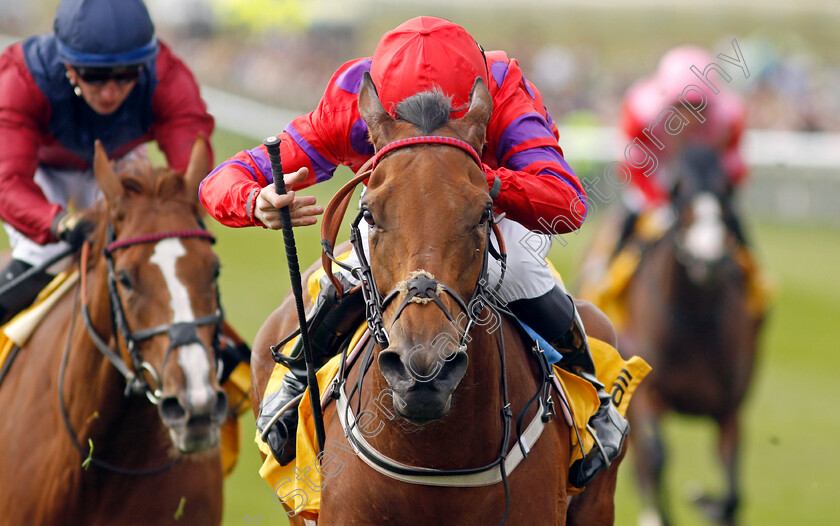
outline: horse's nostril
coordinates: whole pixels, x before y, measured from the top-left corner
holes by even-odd
[[[393,383],[405,378],[407,376],[405,367],[402,361],[400,354],[394,351],[387,350],[380,352],[378,359],[380,370],[388,381],[393,387]]]
[[[171,422],[185,420],[187,417],[187,412],[181,404],[177,397],[172,396],[162,399],[159,406],[159,410],[162,418],[165,422]]]
[[[451,379],[456,379],[456,382],[462,378],[466,371],[469,361],[467,353],[458,351],[446,362],[438,378],[443,381],[447,381]]]
[[[384,372],[386,369],[394,373],[398,374],[404,370],[400,356],[397,352],[385,350],[381,352],[379,356],[379,361],[380,367]]]

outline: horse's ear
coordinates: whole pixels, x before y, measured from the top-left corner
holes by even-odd
[[[197,200],[198,198],[198,189],[201,182],[210,170],[210,156],[208,146],[203,134],[199,134],[192,148],[188,166],[184,176],[187,194]]]
[[[106,152],[100,141],[96,139],[95,144],[94,167],[94,175],[98,185],[104,194],[106,201],[110,204],[115,204],[124,192],[122,184],[113,169]]]
[[[482,151],[485,140],[486,129],[488,125],[492,113],[493,103],[492,98],[486,85],[481,77],[476,77],[470,98],[470,105],[468,111],[458,122],[463,129],[465,140],[473,146],[479,154]]]
[[[360,113],[367,124],[370,139],[374,146],[377,150],[390,141],[390,132],[395,120],[384,108],[378,96],[377,91],[369,72],[365,72],[364,75],[358,98],[358,105]]]

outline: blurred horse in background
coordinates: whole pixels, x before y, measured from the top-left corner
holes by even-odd
[[[641,257],[624,293],[624,321],[619,328],[619,345],[623,355],[639,355],[652,366],[652,372],[639,388],[627,414],[632,427],[631,442],[644,510],[641,524],[668,525],[671,520],[664,476],[666,455],[660,420],[667,411],[710,417],[719,429],[718,451],[725,473],[725,492],[720,498],[699,494],[693,498],[708,518],[720,524],[735,525],[740,495],[738,476],[740,439],[739,411],[752,379],[761,317],[756,317],[749,304],[748,276],[740,260],[743,247],[738,232],[740,227],[732,201],[732,189],[719,164],[715,154],[701,149],[687,149],[677,164],[677,177],[672,193],[672,221],[659,238],[643,248]]]

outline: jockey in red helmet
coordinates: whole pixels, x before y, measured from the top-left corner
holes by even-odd
[[[417,17],[384,34],[372,57],[352,60],[342,65],[331,78],[317,109],[292,121],[281,134],[281,157],[289,174],[285,179],[295,190],[330,178],[339,164],[356,171],[375,153],[367,137],[367,125],[358,112],[357,97],[365,71],[370,73],[385,109],[398,116],[402,100],[425,90],[438,89],[452,101],[452,117],[459,117],[465,112],[476,76],[484,79],[494,103],[481,158],[495,207],[508,215],[498,223],[506,239],[522,239],[540,230],[545,240],[538,252],[530,253],[522,243],[508,243],[508,272],[498,294],[508,307],[564,355],[561,364],[595,384],[603,405],[590,422],[603,446],[572,467],[572,483],[580,488],[619,454],[628,426],[597,379],[583,328],[571,298],[560,288],[543,260],[550,246],[550,236],[578,229],[586,216],[586,195],[577,177],[566,162],[558,143],[558,130],[542,101],[541,93],[524,76],[517,61],[501,50],[486,53],[461,26],[436,17]],[[315,198],[275,194],[266,148],[261,145],[225,161],[206,177],[200,188],[200,200],[213,217],[230,227],[257,226],[280,229],[278,208],[291,204],[293,226],[314,224],[323,209],[315,204]],[[334,353],[338,337],[359,322],[358,314],[347,315],[352,306],[358,307],[361,298],[346,297],[331,313],[323,293],[309,315],[318,327],[311,327],[315,360],[322,363]],[[277,460],[284,465],[293,458],[297,412],[287,411],[268,432],[268,443]],[[274,414],[305,388],[304,371],[287,373],[281,389],[263,400],[258,425],[262,431]],[[355,284],[355,277],[341,272],[343,280]]]
[[[655,73],[636,82],[628,90],[622,105],[620,126],[626,137],[625,164],[630,176],[629,183],[622,195],[624,216],[610,254],[604,254],[603,265],[592,265],[579,286],[580,294],[607,312],[620,330],[624,316],[624,294],[626,287],[647,247],[661,236],[676,219],[671,197],[676,189],[678,170],[685,159],[699,154],[713,161],[726,179],[728,195],[735,195],[748,178],[748,168],[741,151],[742,140],[746,123],[746,104],[743,98],[728,88],[731,77],[722,67],[722,63],[701,47],[688,45],[673,48],[661,58]],[[738,241],[737,260],[746,275],[750,309],[758,321],[764,318],[772,297],[772,286],[753,253],[738,214],[733,210],[726,214],[725,223]]]
[[[190,71],[155,35],[154,26],[142,0],[63,0],[56,10],[53,34],[34,36],[8,47],[0,56],[0,184],[0,213],[12,247],[12,262],[0,272],[0,288],[33,266],[38,266],[72,245],[79,246],[92,226],[66,208],[71,201],[77,210],[90,206],[100,195],[91,169],[96,138],[101,140],[110,158],[122,157],[154,139],[175,170],[186,170],[193,141],[201,133],[208,141],[215,125],[199,95],[199,89]],[[52,276],[44,270],[0,297],[0,323],[28,305]]]
[[[638,141],[657,158],[658,167],[651,173],[645,173],[646,166],[630,163],[630,185],[622,198],[629,211],[614,253],[618,253],[631,237],[637,217],[644,211],[665,210],[670,201],[670,196],[674,181],[674,162],[687,147],[701,147],[716,153],[725,174],[735,188],[747,179],[747,167],[740,149],[746,118],[746,107],[742,98],[726,88],[726,82],[715,82],[716,93],[699,80],[692,67],[704,68],[714,60],[711,54],[699,47],[687,45],[669,50],[661,59],[655,74],[640,80],[630,87],[623,101],[620,126],[629,143]],[[666,133],[653,124],[669,106],[676,108],[688,122],[678,133]],[[743,243],[744,235],[738,223],[736,233]],[[691,112],[692,108],[699,114],[699,118]]]

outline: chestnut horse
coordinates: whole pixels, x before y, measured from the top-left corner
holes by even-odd
[[[216,378],[215,348],[221,322],[216,283],[219,263],[211,248],[212,237],[200,221],[196,187],[208,170],[209,156],[203,139],[195,143],[186,175],[151,166],[147,160],[124,161],[114,169],[97,141],[94,172],[105,198],[86,214],[96,222],[91,251],[83,250],[78,262],[81,277],[51,310],[21,348],[0,389],[3,424],[0,428],[0,523],[34,525],[211,525],[221,523],[222,471],[218,437],[228,404]]]
[[[741,246],[735,232],[736,218],[732,203],[732,188],[713,153],[691,149],[686,151],[677,166],[678,176],[672,198],[674,222],[661,239],[646,250],[626,292],[627,326],[619,332],[619,341],[623,352],[640,356],[652,366],[652,372],[638,389],[627,414],[634,431],[631,441],[644,508],[645,524],[670,524],[664,474],[665,454],[659,419],[667,411],[710,417],[719,429],[718,452],[725,471],[726,488],[723,497],[698,496],[696,502],[707,516],[721,524],[735,524],[739,493],[738,483],[739,411],[752,377],[760,321],[748,308],[747,276],[736,258]]]
[[[561,418],[548,422],[535,443],[528,443],[529,453],[510,474],[499,465],[519,453],[517,421],[521,416],[522,430],[545,414],[546,392],[538,360],[513,322],[480,298],[486,270],[493,206],[477,152],[482,149],[493,102],[483,81],[476,80],[468,112],[460,119],[396,120],[384,110],[367,73],[359,93],[359,107],[378,155],[355,224],[363,219],[371,225],[369,267],[362,255],[363,292],[371,299],[367,322],[373,334],[367,355],[348,373],[340,403],[328,405],[325,414],[326,439],[325,456],[330,456],[330,477],[324,474],[319,525],[490,524],[567,524],[567,511],[570,524],[612,524],[614,486],[618,460],[569,505],[567,493],[571,430]],[[258,407],[273,367],[269,347],[294,329],[297,322],[292,298],[288,297],[257,332],[252,359],[254,409]],[[449,107],[427,91],[412,98],[426,115],[449,115]],[[366,412],[367,424],[357,421],[356,427],[376,427],[378,432],[359,434],[341,421]],[[607,319],[601,317],[598,337],[612,342],[615,336]],[[312,524],[296,515],[292,524]],[[491,330],[486,322],[491,317],[499,321]],[[362,169],[351,185],[367,177]],[[455,317],[471,321],[453,325]],[[381,297],[379,291],[395,291]]]

